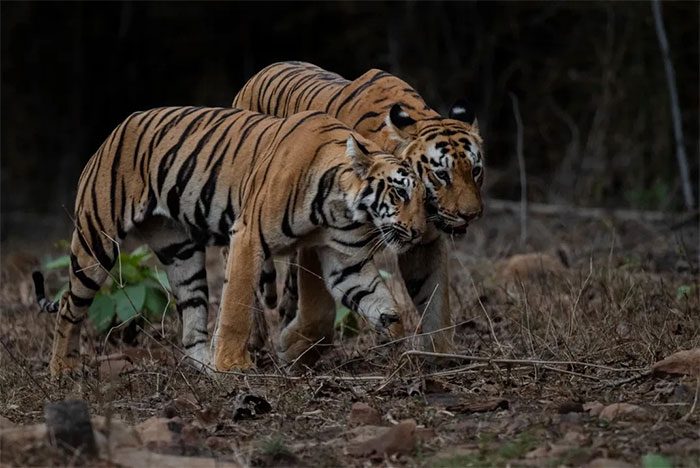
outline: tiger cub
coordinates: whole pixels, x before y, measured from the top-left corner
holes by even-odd
[[[58,313],[50,369],[53,376],[76,367],[79,360],[79,337],[81,324],[94,297],[116,262],[119,244],[132,231],[147,242],[165,267],[183,322],[182,344],[191,360],[205,364],[209,362],[207,324],[208,294],[205,265],[205,245],[229,245],[222,299],[213,342],[213,366],[216,370],[245,369],[252,365],[246,345],[251,331],[251,311],[257,310],[258,295],[274,277],[273,255],[286,255],[299,249],[312,248],[318,255],[325,286],[337,300],[352,295],[370,322],[380,327],[397,320],[396,305],[383,283],[373,283],[372,254],[384,244],[401,253],[419,242],[426,228],[425,188],[411,166],[319,111],[304,112],[284,119],[232,108],[167,107],[134,113],[118,126],[89,160],[80,177],[75,206],[75,228],[71,242],[70,288],[57,304],[43,298],[43,277],[35,275],[38,298],[43,310]]]

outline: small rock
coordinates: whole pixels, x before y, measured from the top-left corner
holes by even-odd
[[[561,456],[568,452],[574,448],[574,446],[564,443],[566,444],[551,444],[548,455],[556,458]]]
[[[99,367],[99,377],[101,381],[107,381],[114,380],[120,377],[120,376],[133,370],[134,367],[130,359],[122,353],[116,353],[99,359],[100,364]]]
[[[588,444],[589,440],[588,436],[578,431],[570,430],[564,436],[562,440],[565,444],[573,445],[576,446],[580,446]]]
[[[416,422],[411,419],[400,422],[395,426],[387,429],[374,438],[361,442],[350,443],[347,450],[349,454],[358,457],[367,457],[373,459],[382,459],[387,456],[406,454],[412,453],[416,445]]]
[[[630,334],[630,326],[626,322],[622,321],[617,324],[617,325],[615,329],[616,334],[620,337],[623,338],[627,338]]]
[[[31,445],[37,441],[46,439],[48,432],[45,424],[34,424],[36,425],[23,426],[19,426],[12,428],[8,428],[0,430],[0,448],[13,448],[20,449]]]
[[[376,409],[363,402],[358,402],[353,404],[348,419],[349,426],[377,425],[381,424],[381,415]]]
[[[562,264],[561,260],[549,254],[543,253],[527,253],[514,255],[497,266],[498,274],[503,281],[510,282],[517,282],[544,276],[562,274],[566,267]]]
[[[700,439],[695,440],[687,438],[683,438],[678,440],[673,443],[660,445],[661,451],[664,453],[673,455],[688,456],[692,454],[700,454]]]
[[[445,408],[449,411],[464,413],[476,413],[493,411],[501,409],[509,409],[509,404],[508,400],[498,398],[494,399],[467,403],[462,403]]]
[[[426,402],[430,405],[444,408],[457,406],[460,402],[459,396],[451,393],[426,393],[425,398]]]
[[[417,427],[415,431],[416,440],[422,443],[428,443],[436,438],[437,434],[435,430],[431,428]]]
[[[111,450],[124,447],[141,447],[141,442],[137,433],[133,428],[127,425],[121,420],[115,418],[108,420],[102,416],[93,416],[91,420],[93,429],[96,436],[99,434],[108,443]]]
[[[695,376],[700,378],[700,348],[695,348],[690,350],[680,351],[654,364],[651,368],[656,372],[661,372],[671,374],[679,374]]]
[[[605,406],[601,403],[597,401],[592,401],[594,402],[585,403],[583,406],[584,411],[588,412],[592,416],[598,416],[604,408]]]
[[[443,382],[430,378],[426,378],[424,382],[425,388],[425,394],[440,394],[449,393],[449,390]]]
[[[525,454],[525,458],[528,459],[535,459],[544,458],[548,456],[549,452],[549,448],[547,446],[543,446],[532,450],[529,452]]]
[[[142,442],[148,449],[153,450],[168,449],[179,444],[180,436],[183,426],[182,420],[178,417],[172,418],[152,417],[135,426],[135,429]]]
[[[573,401],[567,401],[560,403],[557,407],[557,411],[559,414],[576,413],[580,413],[584,411],[583,405],[579,402]]]
[[[224,438],[216,436],[210,436],[204,441],[205,446],[214,451],[230,450],[231,446],[228,440]]]
[[[600,413],[599,417],[604,420],[611,421],[615,419],[623,419],[634,420],[645,419],[649,414],[642,408],[636,405],[625,403],[615,403],[605,407]]]
[[[79,450],[83,453],[89,455],[97,455],[97,450],[88,408],[87,403],[81,400],[68,400],[46,404],[44,411],[47,428],[59,447],[68,450]]]

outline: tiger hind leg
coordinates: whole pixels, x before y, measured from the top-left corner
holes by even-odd
[[[49,366],[51,376],[55,378],[63,374],[76,370],[80,361],[80,334],[82,323],[87,315],[90,306],[97,292],[107,277],[116,258],[117,248],[115,242],[93,229],[80,230],[76,229],[73,234],[71,245],[71,260],[68,290],[61,299],[57,317],[52,349],[52,355]],[[84,235],[85,231],[93,235]]]

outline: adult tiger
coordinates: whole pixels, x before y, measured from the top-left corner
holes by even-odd
[[[483,180],[482,141],[474,115],[463,100],[452,106],[448,118],[444,118],[430,108],[415,90],[404,81],[382,70],[374,69],[351,81],[311,64],[302,62],[281,62],[268,66],[249,79],[234,99],[232,106],[283,117],[309,110],[322,111],[342,121],[384,149],[410,162],[426,185],[428,196],[427,206],[432,224],[421,243],[398,258],[401,273],[416,307],[423,312],[422,323],[425,347],[437,351],[449,351],[452,346],[453,327],[449,304],[447,246],[449,235],[465,233],[468,223],[481,216],[483,207],[480,191]],[[303,294],[304,285],[300,285],[299,314],[296,314],[297,271],[291,268],[280,307],[284,325],[278,350],[282,358],[293,359],[319,336],[332,335],[332,330],[314,330],[323,314],[316,305],[320,298]],[[299,279],[318,289],[314,279],[301,273]],[[304,270],[310,268],[301,261]]]
[[[311,246],[319,250],[325,282],[338,300],[349,294],[377,327],[398,319],[392,297],[381,282],[374,282],[370,255],[382,242],[401,252],[419,240],[425,229],[424,188],[410,166],[352,131],[340,122],[320,112],[306,112],[284,119],[238,109],[222,108],[170,107],[134,113],[116,128],[88,162],[80,178],[75,207],[75,226],[71,246],[70,288],[57,304],[44,299],[42,274],[35,274],[38,300],[44,311],[59,312],[50,367],[53,376],[78,365],[80,327],[94,296],[115,263],[119,243],[131,231],[138,231],[164,265],[183,320],[183,344],[192,360],[208,362],[207,311],[208,294],[205,265],[205,245],[230,245],[221,306],[214,342],[214,367],[219,370],[250,367],[251,361],[246,346],[251,327],[250,312],[256,308],[256,293],[275,277],[272,256]],[[367,294],[360,285],[369,285],[373,294]]]

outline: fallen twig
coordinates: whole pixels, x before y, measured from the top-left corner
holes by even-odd
[[[616,368],[599,364],[576,361],[563,361],[531,359],[514,359],[492,358],[487,357],[444,353],[440,353],[416,350],[404,351],[400,357],[416,355],[417,356],[423,356],[443,358],[459,359],[479,362],[483,362],[501,364],[520,364],[543,365],[572,365],[586,367],[596,368],[613,372],[652,372],[648,369],[632,368]]]

